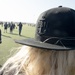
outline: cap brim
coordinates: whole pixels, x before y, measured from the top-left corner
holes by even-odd
[[[61,50],[59,51],[64,50],[72,50],[72,48],[69,48],[65,47],[52,44],[45,43],[38,41],[37,41],[34,39],[30,38],[30,39],[16,40],[15,41],[15,42],[20,44],[30,46],[40,48],[52,50]]]

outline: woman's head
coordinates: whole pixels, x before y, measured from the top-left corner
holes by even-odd
[[[70,51],[58,51],[43,49],[32,47],[26,46],[24,46],[20,48],[19,52],[18,52],[13,56],[7,60],[7,61],[4,65],[1,70],[3,73],[3,75],[11,75],[9,74],[14,75],[18,75],[19,72],[19,74],[30,75],[75,75],[75,70],[74,72],[75,68],[75,52],[74,50]]]
[[[46,11],[41,14],[37,22],[36,27],[35,39],[28,39],[20,40],[16,40],[16,42],[24,45],[28,45],[26,46],[24,46],[20,48],[18,53],[17,53],[13,56],[7,60],[7,61],[4,65],[1,70],[3,74],[4,75],[11,75],[9,74],[13,75],[17,75],[21,73],[25,75],[75,75],[75,51],[74,51],[75,49],[75,10],[71,9],[72,8],[62,7],[57,7],[59,8],[54,8]],[[73,48],[74,50],[72,50]],[[33,47],[30,47],[31,46]]]

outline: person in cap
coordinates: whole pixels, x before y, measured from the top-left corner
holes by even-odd
[[[0,75],[75,75],[75,10],[67,7],[55,7],[57,8],[53,8],[46,11],[42,13],[39,17],[37,21],[36,27],[35,38],[31,38],[22,40],[15,40],[15,42],[23,45],[22,47],[18,48],[19,50],[15,55],[8,59],[1,69],[0,72],[1,73]]]

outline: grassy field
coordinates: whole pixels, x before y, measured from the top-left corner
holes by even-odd
[[[34,38],[35,31],[35,27],[31,26],[29,26],[27,24],[23,25],[23,27],[22,32],[20,37],[18,34],[18,26],[16,30],[15,28],[12,34],[11,35],[8,27],[7,33],[4,33],[4,26],[3,28],[0,24],[0,28],[2,32],[2,44],[0,44],[0,65],[4,65],[3,64],[7,59],[8,58],[15,52],[17,51],[13,51],[11,50],[17,47],[21,46],[21,45],[14,42],[14,39],[23,39],[30,38]]]

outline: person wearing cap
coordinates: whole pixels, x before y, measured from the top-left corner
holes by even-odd
[[[42,13],[39,17],[37,21],[36,27],[35,38],[30,38],[22,40],[15,40],[15,42],[23,45],[22,47],[18,48],[19,50],[16,54],[8,59],[3,66],[0,71],[0,75],[75,75],[75,10],[67,7],[55,7],[57,8],[53,8],[46,11]]]

